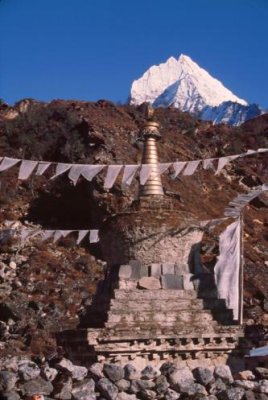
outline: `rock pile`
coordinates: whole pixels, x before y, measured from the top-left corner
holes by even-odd
[[[213,368],[199,367],[192,370],[169,363],[164,363],[159,370],[149,365],[142,370],[138,370],[131,364],[127,364],[123,367],[115,364],[105,364],[95,363],[88,368],[75,365],[69,360],[64,358],[55,360],[38,362],[25,357],[13,357],[0,360],[0,398],[4,400],[11,400],[30,399],[37,395],[42,399],[77,400],[134,400],[138,399],[145,400],[157,399],[174,400],[178,399],[229,400],[268,400],[268,369],[262,368],[256,368],[254,372],[250,371],[243,371],[233,375],[227,365],[218,365]]]

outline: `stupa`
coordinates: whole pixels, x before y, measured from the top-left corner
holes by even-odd
[[[99,232],[102,255],[108,266],[108,271],[104,281],[100,283],[92,303],[77,330],[62,332],[59,336],[59,343],[64,346],[71,360],[84,365],[95,361],[125,364],[130,362],[140,367],[151,364],[158,366],[164,362],[185,363],[191,366],[223,362],[232,357],[238,357],[243,350],[240,343],[243,333],[241,328],[233,318],[232,310],[226,308],[225,301],[218,298],[213,274],[203,271],[199,256],[200,243],[202,236],[200,224],[191,213],[182,210],[179,201],[164,194],[158,163],[157,142],[161,137],[158,123],[150,115],[141,131],[141,137],[144,142],[142,164],[150,167],[150,176],[146,183],[139,188],[139,197],[128,209],[111,216],[105,220]]]

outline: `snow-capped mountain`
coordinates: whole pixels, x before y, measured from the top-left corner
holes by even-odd
[[[165,107],[172,106],[191,113],[202,119],[211,120],[215,123],[225,122],[232,125],[238,125],[248,119],[261,114],[262,110],[257,105],[250,105],[244,100],[235,95],[218,80],[214,78],[206,71],[200,67],[186,55],[181,55],[177,60],[173,57],[169,58],[166,62],[157,66],[153,66],[146,71],[140,79],[134,81],[131,88],[130,101],[131,104],[138,105],[144,102],[149,102],[155,107]]]

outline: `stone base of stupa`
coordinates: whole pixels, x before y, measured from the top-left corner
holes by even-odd
[[[87,314],[81,324],[81,329],[62,332],[59,336],[59,344],[64,347],[69,358],[76,363],[85,365],[96,361],[101,362],[111,362],[125,364],[129,362],[140,367],[150,364],[158,366],[167,361],[187,365],[192,368],[198,365],[208,365],[243,360],[244,355],[247,351],[247,346],[243,338],[243,331],[233,318],[232,311],[226,308],[225,301],[217,298],[217,292],[211,274],[204,274],[194,275],[184,272],[171,263],[155,264],[146,267],[132,261],[132,265],[123,265],[99,287],[98,291]]]

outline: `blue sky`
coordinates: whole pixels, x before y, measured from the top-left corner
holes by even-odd
[[[213,76],[219,79],[237,95],[268,109],[268,0],[89,0],[0,0],[0,97],[11,104],[23,98],[30,97],[46,101],[56,98],[89,100],[93,101],[104,98],[117,102],[126,102],[132,81],[142,75],[149,66],[163,62],[171,56],[177,57],[182,53],[188,55]]]

